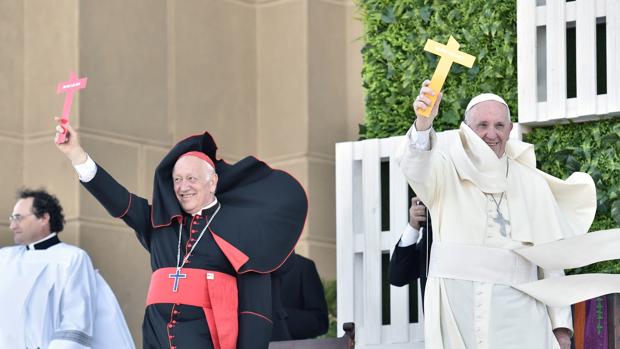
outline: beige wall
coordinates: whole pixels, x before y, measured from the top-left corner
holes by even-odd
[[[58,195],[65,209],[68,223],[61,237],[84,248],[116,293],[135,339],[141,343],[140,328],[150,272],[149,258],[130,230],[119,221],[111,218],[79,184],[70,165],[52,145],[54,117],[61,112],[63,97],[55,94],[55,83],[67,79],[71,70],[89,78],[87,89],[80,92],[71,112],[72,123],[80,128],[82,142],[88,152],[130,190],[150,198],[153,170],[174,141],[208,129],[218,143],[220,156],[232,162],[253,154],[275,167],[291,172],[305,187],[310,200],[310,212],[298,252],[316,260],[321,276],[330,280],[336,277],[334,143],[357,139],[357,125],[364,115],[360,73],[361,23],[357,21],[353,0],[122,0],[92,1],[0,0],[0,74],[6,79],[0,79],[0,155],[5,166],[0,167],[0,246],[13,242],[6,218],[13,208],[15,190],[22,185],[44,187]]]

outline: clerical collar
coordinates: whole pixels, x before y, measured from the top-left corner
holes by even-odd
[[[199,215],[203,212],[203,211],[211,208],[215,206],[218,202],[217,198],[214,197],[214,200],[210,203],[204,207],[199,211],[190,215],[194,216]]]
[[[41,239],[33,243],[26,245],[27,250],[43,250],[60,243],[60,241],[57,235],[57,233],[52,233]]]

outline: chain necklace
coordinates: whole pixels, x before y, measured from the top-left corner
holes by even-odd
[[[506,226],[510,224],[510,221],[505,218],[500,210],[500,205],[504,196],[504,192],[502,192],[499,202],[495,199],[495,198],[491,193],[491,197],[496,205],[496,211],[497,215],[494,219],[493,217],[494,222],[495,222],[500,225],[500,232],[502,236],[506,237],[507,233]]]
[[[496,212],[497,214],[495,218],[493,218],[493,221],[500,225],[500,234],[505,237],[507,236],[507,230],[505,226],[510,225],[510,221],[504,217],[500,210],[500,206],[504,196],[505,192],[502,192],[498,203],[493,194],[488,194],[486,195],[490,195],[496,205]],[[508,174],[509,164],[508,159],[507,157],[506,174],[506,178]]]
[[[181,264],[179,265],[180,261],[181,247],[181,240],[183,223],[180,223],[179,232],[177,252],[176,272],[173,274],[169,274],[167,278],[175,279],[172,290],[173,292],[177,292],[178,288],[179,279],[187,278],[187,274],[181,274],[181,270],[185,264],[202,237],[210,225],[211,221],[215,218],[221,207],[221,204],[218,203],[218,206],[216,210],[208,221],[198,237],[192,246],[188,254],[185,255]]]

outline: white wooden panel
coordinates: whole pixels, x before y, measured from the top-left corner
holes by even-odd
[[[518,68],[517,72],[518,84],[518,118],[519,122],[536,121],[536,115],[537,89],[536,66],[536,27],[535,23],[536,13],[536,9],[535,2],[530,0],[517,0],[517,31],[519,34],[517,37],[517,60]]]
[[[575,110],[574,117],[578,116],[593,115],[596,113],[597,78],[596,51],[596,1],[588,0],[577,0],[576,5],[577,10],[576,21],[576,64],[577,96],[576,109],[568,108],[568,110]]]
[[[353,316],[356,326],[360,330],[356,330],[357,334],[365,332],[365,328],[364,317],[366,306],[364,297],[365,289],[363,286],[366,282],[364,272],[364,253],[357,253],[354,255],[353,274],[353,284],[348,286],[353,290],[353,298],[354,308]],[[364,338],[365,334],[358,337],[356,335],[356,341],[364,342]]]
[[[363,298],[365,306],[363,320],[363,332],[366,344],[381,344],[381,324],[382,318],[381,299],[381,256],[380,241],[381,223],[380,166],[379,139],[363,140],[364,153],[362,162],[363,176],[363,212],[365,247],[363,262],[365,282],[362,286],[364,290]]]
[[[536,26],[546,26],[547,22],[547,10],[546,6],[540,6],[536,7],[535,12]],[[521,6],[530,6],[532,1],[522,0],[518,0],[517,9],[517,14],[519,10],[520,5]],[[519,21],[519,19],[516,20]]]
[[[596,0],[596,6],[595,4],[596,12],[596,17],[604,17],[606,13],[606,2],[609,0]],[[613,1],[617,1],[615,0],[610,0]]]
[[[570,119],[574,121],[587,121],[599,119],[606,115],[619,116],[620,110],[620,0],[579,0],[575,2],[567,2],[563,0],[548,0],[545,5],[533,6],[534,1],[517,0],[517,31],[519,47],[529,47],[536,40],[528,30],[533,16],[536,27],[545,28],[547,47],[537,47],[539,53],[546,56],[545,67],[537,67],[535,72],[527,63],[527,53],[522,57],[518,51],[518,64],[519,122],[529,126],[540,125],[550,125]],[[566,25],[572,21],[576,21],[577,59],[577,98],[566,99]],[[597,81],[596,52],[596,18],[606,17],[606,50],[607,94],[597,95],[596,85]],[[531,105],[525,87],[540,80],[545,82],[545,91],[537,91],[537,96],[541,96],[541,101]],[[545,70],[544,79],[540,74]],[[528,111],[533,110],[533,115]]]
[[[390,179],[390,233],[385,236],[389,246],[388,250],[392,253],[394,247],[403,231],[408,220],[408,185],[402,172],[395,158],[391,156],[389,165]],[[391,325],[387,327],[386,343],[404,343],[409,341],[409,319],[408,306],[409,302],[408,287],[398,287],[390,286],[390,293]],[[387,139],[383,148],[389,150],[390,154],[394,154],[397,148],[405,137]]]
[[[563,118],[566,110],[565,104],[566,102],[566,33],[565,10],[565,2],[557,0],[547,1],[547,31],[547,114],[538,120],[545,121],[551,118]]]
[[[353,252],[355,253],[359,253],[363,254],[365,250],[365,242],[364,235],[362,234],[353,234],[353,244],[352,242],[353,248]],[[356,215],[355,219],[361,219],[360,215]],[[362,212],[360,211],[355,211],[358,212]]]
[[[563,4],[565,8],[565,22],[571,22],[576,21],[577,15],[577,9],[576,2],[567,2],[564,0],[562,0]],[[591,0],[587,1],[591,3],[595,2],[596,1]],[[556,1],[559,2],[561,1]]]
[[[417,296],[418,308],[417,306],[418,314],[418,322],[416,323],[410,324],[410,330],[411,338],[410,342],[418,344],[424,342],[424,321],[423,306],[421,286],[420,280],[418,278],[417,287]]]
[[[607,75],[607,108],[608,113],[616,114],[620,113],[620,0],[607,0],[606,5],[606,27]]]
[[[338,330],[339,336],[343,335],[342,324],[346,322],[354,321],[353,302],[354,297],[353,290],[353,259],[354,257],[352,239],[353,241],[353,212],[351,203],[353,195],[353,143],[338,143],[336,147],[336,219],[337,236],[336,238],[337,244],[337,288]]]
[[[614,112],[609,110],[611,103],[608,103],[608,98],[609,94],[604,94],[606,95],[597,95],[597,104],[596,102],[597,108],[597,115],[605,115],[609,113],[614,114]],[[618,115],[618,112],[616,111],[615,115]]]
[[[521,141],[524,133],[530,129],[519,123],[513,123],[513,127],[510,133],[509,138]]]

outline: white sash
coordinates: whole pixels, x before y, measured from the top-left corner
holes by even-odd
[[[574,237],[563,240],[512,250],[473,245],[459,244],[433,241],[429,270],[429,277],[467,280],[509,285],[537,299],[548,306],[566,306],[602,295],[613,293],[620,293],[620,274],[594,274],[572,275],[549,279],[537,280],[537,267],[549,270],[570,269],[602,261],[620,258],[620,229],[611,229]]]
[[[510,286],[530,282],[537,280],[537,266],[513,251],[508,249],[435,241],[432,245],[429,272],[429,277],[438,277],[442,278],[466,280],[508,285]]]

